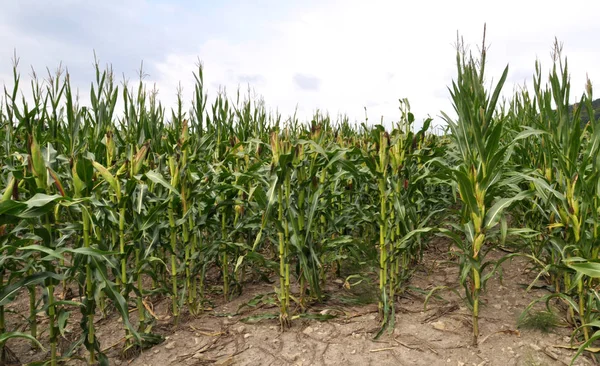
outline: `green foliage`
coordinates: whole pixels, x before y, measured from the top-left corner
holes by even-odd
[[[300,318],[323,320],[332,317],[309,313],[310,305],[328,299],[327,282],[341,275],[343,265],[357,270],[374,266],[380,253],[387,270],[381,280],[386,282],[378,294],[382,302],[382,330],[393,325],[393,304],[421,256],[428,223],[445,207],[450,190],[436,186],[426,162],[444,153],[428,130],[430,119],[420,131],[413,131],[414,117],[406,100],[401,101],[400,123],[387,133],[383,126],[352,125],[345,116],[335,121],[318,112],[308,124],[268,113],[263,101],[219,94],[211,105],[207,101],[202,65],[198,66],[191,111],[184,110],[181,92],[175,107],[168,112],[144,83],[116,85],[111,67],[102,71],[96,62],[89,107],[79,105],[73,92],[69,74],[59,70],[44,83],[34,78],[32,98],[19,99],[20,75],[14,63],[14,87],[7,87],[0,109],[0,265],[0,332],[22,336],[5,327],[4,309],[25,289],[30,295],[29,340],[38,345],[37,314],[43,309],[49,321],[50,365],[54,365],[76,353],[81,346],[87,348],[89,364],[108,362],[95,332],[95,318],[113,308],[121,316],[126,343],[123,351],[130,355],[162,340],[152,332],[154,317],[144,306],[145,297],[168,293],[175,326],[184,311],[194,315],[202,313],[208,289],[204,282],[208,270],[218,269],[225,301],[241,293],[250,275],[270,281],[273,275],[280,276],[274,298],[283,327]],[[63,356],[57,346],[73,313],[81,312],[81,337],[74,341]],[[71,285],[82,289],[82,302],[58,301],[55,291],[66,291]],[[134,326],[129,320],[129,307],[136,306],[140,325]],[[36,287],[44,286],[43,305],[36,298]],[[299,283],[299,293],[292,294],[293,282]],[[391,140],[381,149],[381,135]],[[380,215],[381,203],[391,215]]]

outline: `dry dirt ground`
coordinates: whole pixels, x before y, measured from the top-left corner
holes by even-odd
[[[165,336],[165,341],[129,359],[120,358],[124,331],[117,316],[97,320],[97,335],[112,365],[144,366],[149,365],[431,365],[569,365],[574,350],[559,347],[568,345],[572,328],[560,325],[547,334],[537,330],[517,329],[517,318],[532,300],[547,294],[547,290],[537,289],[526,292],[525,288],[535,277],[524,259],[516,258],[503,264],[503,278],[494,277],[488,282],[487,290],[482,297],[485,304],[481,310],[479,347],[471,347],[471,323],[469,311],[457,295],[451,292],[439,292],[440,298],[432,297],[425,311],[423,305],[426,296],[413,288],[427,290],[442,285],[455,286],[457,279],[457,267],[449,262],[443,242],[430,247],[410,282],[411,288],[397,300],[395,326],[392,333],[386,333],[377,340],[373,339],[379,328],[377,314],[376,281],[366,286],[364,283],[350,291],[344,289],[342,279],[332,280],[328,292],[332,296],[323,304],[312,306],[309,312],[336,315],[333,319],[322,321],[295,318],[291,328],[281,331],[278,319],[267,319],[254,323],[242,322],[244,318],[266,313],[277,314],[278,310],[274,305],[242,306],[259,294],[273,293],[273,285],[256,283],[246,286],[242,295],[227,303],[216,303],[213,309],[195,317],[183,316],[176,329],[168,313],[169,299],[154,302],[154,312],[158,319],[153,331]],[[45,356],[30,349],[29,342],[11,339],[7,344],[22,363],[42,360]],[[25,315],[27,311],[26,295],[23,299],[8,306],[9,310]],[[588,356],[577,358],[576,365],[589,365],[594,364]],[[13,330],[17,314],[9,313],[9,329]],[[73,319],[70,326],[75,332],[79,328],[78,319]],[[69,365],[85,364],[80,361],[69,361]],[[132,322],[136,312],[132,310]],[[42,318],[40,328],[44,327]]]

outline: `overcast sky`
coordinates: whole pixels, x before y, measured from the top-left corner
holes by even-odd
[[[555,36],[563,43],[570,64],[574,97],[582,93],[587,72],[592,82],[600,80],[600,1],[433,1],[277,0],[171,1],[141,0],[119,1],[37,0],[1,0],[0,25],[0,84],[12,85],[11,60],[15,48],[20,60],[20,70],[24,77],[29,75],[31,65],[42,75],[47,67],[54,69],[61,62],[68,67],[73,81],[79,89],[84,103],[94,76],[92,64],[94,49],[102,64],[111,63],[116,73],[134,80],[142,59],[148,82],[158,85],[160,98],[168,108],[173,105],[177,86],[181,81],[185,98],[192,98],[193,73],[198,58],[204,63],[205,85],[213,97],[222,85],[232,97],[238,86],[247,91],[248,84],[265,99],[267,106],[278,109],[285,116],[291,114],[297,106],[300,117],[305,118],[317,109],[326,110],[332,114],[345,113],[353,120],[363,121],[365,106],[371,122],[384,118],[387,123],[398,118],[398,98],[408,98],[418,119],[439,116],[441,110],[452,112],[447,88],[455,74],[455,48],[457,31],[475,48],[480,44],[483,24],[487,23],[489,50],[488,78],[497,80],[504,66],[511,66],[505,92],[510,93],[516,85],[530,84],[536,58],[541,61],[546,71],[551,64],[550,52]]]

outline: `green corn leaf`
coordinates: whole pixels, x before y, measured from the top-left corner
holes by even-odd
[[[63,249],[64,252],[69,252],[75,254],[83,255],[89,257],[93,257],[97,259],[101,260],[107,265],[113,268],[115,268],[111,260],[111,256],[117,255],[119,252],[109,251],[105,251],[90,247],[81,247],[73,249],[67,248]]]
[[[492,96],[487,107],[486,117],[486,121],[490,121],[495,110],[498,99],[503,86],[506,80],[509,69],[509,66],[507,65],[504,70],[502,76],[497,84]]]
[[[1,334],[0,335],[0,345],[2,345],[7,341],[10,339],[19,338],[27,339],[28,340],[34,343],[44,352],[46,351],[45,349],[39,341],[35,338],[29,334],[18,332],[6,332]]]
[[[565,264],[570,268],[589,277],[594,278],[600,278],[600,263],[596,262],[577,262],[565,260]]]
[[[277,197],[276,193],[276,189],[278,184],[278,174],[273,174],[270,179],[269,188],[267,195],[267,200],[263,215],[260,229],[256,237],[252,247],[252,251],[254,251],[261,239],[264,228],[265,228],[273,206],[275,205],[276,197]],[[238,266],[242,264],[240,263]]]
[[[104,179],[110,186],[115,193],[118,201],[122,200],[121,199],[121,190],[119,180],[114,176],[110,172],[110,171],[101,164],[96,161],[92,161],[93,167],[101,174]]]
[[[470,211],[478,215],[479,211],[476,200],[475,193],[472,183],[465,173],[459,170],[453,170],[453,173],[456,178],[463,202],[469,207]]]
[[[27,208],[27,204],[20,202],[11,200],[8,200],[0,202],[0,215],[4,215],[17,216]]]
[[[22,288],[40,283],[49,278],[52,278],[58,280],[62,280],[63,276],[50,272],[39,272],[32,275],[27,276],[16,282],[0,288],[0,306],[8,305],[12,300]]]
[[[64,260],[65,258],[60,254],[61,253],[50,248],[35,244],[33,245],[29,245],[24,247],[20,247],[19,249],[25,251],[34,251],[44,253],[54,258],[60,260]]]
[[[100,263],[96,257],[91,257],[92,263],[93,261],[95,265],[94,271],[98,280],[103,284],[103,292],[112,300],[115,307],[120,314],[124,325],[128,328],[131,333],[136,340],[140,342],[141,337],[129,321],[129,314],[127,302],[117,289],[115,283],[109,279],[101,262]]]
[[[570,365],[573,365],[576,359],[585,351],[593,352],[595,353],[600,352],[600,348],[589,347],[593,344],[593,343],[599,339],[600,339],[600,330],[598,330],[585,342],[578,348],[577,352],[573,357],[571,361]],[[587,326],[593,326],[597,327],[599,325],[598,322],[593,322],[589,324],[584,325]]]
[[[328,156],[323,147],[316,142],[312,140],[301,140],[297,142],[300,144],[309,144],[314,152],[315,152],[323,156],[327,159],[328,159]]]
[[[167,182],[161,174],[155,171],[152,171],[152,170],[145,173],[145,176],[153,182],[157,184],[159,184],[166,188],[174,194],[179,197],[181,196],[180,192],[168,182]]]
[[[421,228],[413,230],[412,230],[400,239],[399,239],[395,245],[397,249],[402,249],[406,248],[409,244],[411,239],[415,236],[423,233],[427,233],[432,231],[435,229],[430,227],[425,227],[427,228]]]
[[[262,320],[269,319],[276,319],[280,316],[277,314],[270,313],[266,313],[264,314],[256,315],[247,317],[240,319],[241,322],[248,323],[257,323]]]
[[[93,181],[93,176],[94,168],[90,160],[81,158],[79,158],[76,162],[74,166],[74,176],[75,174],[80,182],[75,182],[79,185],[79,189],[83,191],[84,188],[90,186]]]
[[[489,162],[496,151],[498,151],[498,145],[500,141],[501,136],[503,127],[503,123],[497,123],[493,128],[487,139],[485,143],[486,149],[485,162]],[[493,172],[494,168],[488,165],[488,169]]]
[[[40,193],[36,193],[32,198],[27,201],[23,202],[27,205],[28,208],[32,208],[41,207],[53,202],[63,199],[63,197],[59,195],[49,195]]]
[[[514,138],[513,143],[519,140],[526,139],[532,136],[546,135],[550,134],[548,132],[541,130],[535,129],[528,127],[524,127],[526,128],[522,131]]]
[[[59,328],[59,333],[64,337],[66,332],[66,328],[68,319],[70,315],[70,312],[60,308],[57,320],[58,330]],[[56,307],[56,302],[55,305]]]
[[[325,169],[329,169],[332,166],[337,162],[345,157],[346,151],[347,150],[339,149],[335,151],[328,157],[329,161]]]
[[[487,211],[485,221],[485,228],[489,229],[496,225],[500,220],[503,211],[513,203],[520,200],[534,196],[532,191],[524,191],[511,198],[504,198],[499,200]]]

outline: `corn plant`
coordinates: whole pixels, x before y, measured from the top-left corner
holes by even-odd
[[[526,311],[539,301],[548,301],[553,298],[561,299],[567,306],[567,318],[572,319],[576,326],[575,334],[582,334],[584,342],[579,350],[578,355],[599,337],[589,331],[597,327],[597,318],[593,310],[596,306],[597,296],[596,290],[597,266],[599,235],[599,214],[598,197],[600,133],[592,105],[592,87],[588,80],[585,93],[573,109],[569,108],[570,86],[567,60],[562,58],[560,44],[554,43],[554,64],[549,76],[549,82],[544,89],[541,80],[541,67],[537,62],[534,88],[535,96],[529,102],[528,108],[536,112],[529,121],[530,125],[546,132],[534,141],[536,150],[540,152],[539,163],[527,178],[538,194],[534,202],[536,210],[543,213],[539,218],[540,229],[544,234],[539,242],[540,250],[529,255],[541,268],[539,277],[543,274],[551,274],[549,279],[554,288],[554,293],[532,302]],[[590,119],[582,121],[580,117],[585,110]]]
[[[5,87],[0,109],[0,362],[16,358],[8,347],[13,338],[24,338],[37,347],[49,349],[49,364],[67,361],[82,349],[89,364],[106,364],[94,320],[114,309],[120,314],[126,338],[124,351],[138,351],[163,340],[152,332],[155,318],[146,303],[168,297],[174,327],[183,317],[199,315],[217,294],[225,303],[244,292],[248,280],[259,278],[275,283],[272,303],[278,303],[278,311],[263,318],[278,319],[284,330],[300,317],[324,319],[331,315],[311,314],[311,306],[329,299],[328,282],[358,277],[376,277],[379,283],[380,334],[394,327],[396,298],[402,294],[426,247],[428,234],[435,230],[451,239],[460,267],[459,280],[473,315],[473,343],[477,345],[481,302],[486,282],[505,260],[519,254],[528,257],[540,268],[540,277],[548,273],[555,292],[544,299],[561,298],[586,347],[598,338],[597,255],[599,228],[598,126],[594,118],[579,124],[584,109],[593,117],[591,87],[574,110],[569,105],[569,87],[566,64],[557,63],[550,76],[550,85],[543,90],[538,68],[532,94],[518,93],[508,105],[498,102],[508,68],[489,92],[485,80],[486,42],[477,61],[459,44],[456,81],[449,88],[457,117],[444,114],[450,132],[439,136],[431,133],[429,118],[418,131],[407,100],[400,100],[400,120],[387,129],[381,124],[352,124],[345,115],[336,119],[317,111],[308,123],[267,111],[264,101],[238,92],[231,98],[222,89],[209,104],[201,63],[197,67],[190,111],[184,109],[184,93],[179,87],[176,106],[168,111],[158,100],[156,89],[148,89],[140,67],[139,82],[116,84],[111,66],[102,71],[96,58],[89,106],[80,105],[69,76],[61,67],[42,81],[32,72],[31,98],[21,98],[16,60],[13,68],[14,86]],[[4,308],[22,292],[30,305],[20,332],[8,328]],[[494,261],[485,256],[498,245],[517,245],[509,237],[524,239],[523,250]],[[72,311],[81,311],[79,337],[65,348]],[[43,312],[49,324],[48,333],[40,332],[38,319]],[[433,228],[431,222],[443,216],[455,221]],[[138,327],[129,320],[129,305],[136,308]],[[206,281],[207,273],[217,273],[217,285]],[[78,287],[80,299],[67,296]],[[511,219],[504,211],[513,207]]]
[[[473,346],[478,344],[479,328],[480,296],[486,282],[493,274],[502,260],[509,258],[508,256],[499,261],[486,260],[486,255],[493,246],[494,238],[499,236],[506,237],[507,231],[503,211],[514,202],[531,196],[532,192],[528,190],[520,191],[515,187],[515,181],[507,174],[506,163],[512,151],[509,147],[515,142],[538,132],[526,130],[509,141],[503,141],[504,121],[506,117],[502,113],[496,114],[497,102],[508,72],[508,65],[490,95],[486,89],[484,76],[486,58],[485,33],[480,59],[476,61],[465,49],[459,41],[457,56],[457,80],[453,82],[450,92],[457,118],[455,119],[444,113],[444,120],[448,123],[456,151],[455,166],[446,171],[448,177],[458,189],[460,199],[463,204],[459,214],[459,223],[451,224],[453,231],[445,228],[440,229],[442,233],[452,238],[457,248],[460,264],[460,283],[464,288],[465,294],[472,311],[473,337]],[[501,230],[497,225],[502,221]],[[487,266],[492,268],[485,273]]]
[[[420,243],[422,235],[432,230],[428,225],[430,220],[437,212],[432,205],[424,199],[428,172],[423,164],[426,150],[419,147],[425,140],[431,120],[426,120],[419,132],[412,131],[414,117],[410,111],[410,106],[407,100],[401,100],[401,118],[391,136],[380,126],[373,131],[378,153],[374,174],[378,182],[380,206],[379,213],[379,287],[380,294],[379,313],[383,324],[376,337],[380,336],[387,327],[393,329],[395,320],[395,298],[410,277],[411,266],[420,259],[422,250]]]

